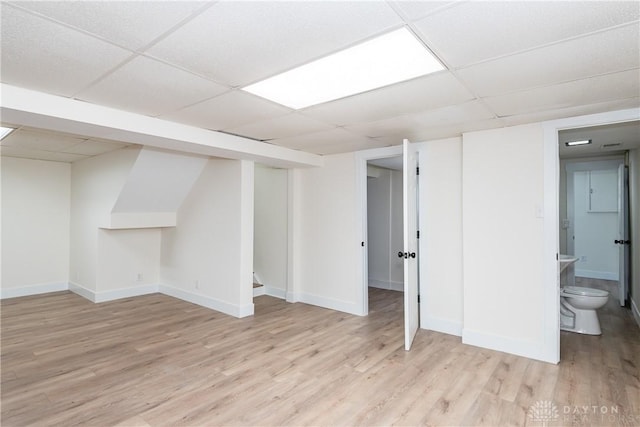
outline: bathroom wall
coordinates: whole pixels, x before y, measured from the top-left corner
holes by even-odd
[[[605,161],[600,159],[583,162],[567,162],[566,167],[569,192],[574,191],[568,197],[568,210],[567,217],[573,216],[571,226],[568,230],[570,239],[574,235],[574,240],[567,243],[568,251],[579,257],[579,261],[575,263],[575,276],[611,280],[618,280],[618,247],[613,242],[617,238],[618,228],[617,195],[618,188],[617,169],[622,160],[618,158],[614,160]],[[608,203],[607,209],[600,209],[597,204]],[[604,212],[603,210],[615,210],[612,212]],[[573,242],[574,250],[570,250]]]
[[[568,254],[568,241],[567,228],[563,227],[563,220],[567,218],[567,176],[566,169],[567,165],[574,163],[581,163],[598,161],[619,160],[621,156],[602,156],[595,158],[591,157],[583,158],[579,157],[567,159],[560,159],[559,170],[559,249],[561,254]]]

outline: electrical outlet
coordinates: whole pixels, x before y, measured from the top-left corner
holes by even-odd
[[[143,275],[142,273],[138,273],[137,276],[137,281],[139,282],[143,281]]]
[[[195,288],[198,289],[199,289],[199,280],[195,280],[194,283]]]

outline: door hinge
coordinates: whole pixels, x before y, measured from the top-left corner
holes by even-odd
[[[418,303],[420,303],[420,295],[419,294],[417,295]]]
[[[420,237],[420,232],[421,231],[417,230],[417,239],[421,238]]]
[[[363,247],[365,246],[365,242],[363,240],[361,243],[362,248]]]
[[[419,175],[419,167],[416,167],[416,175]]]

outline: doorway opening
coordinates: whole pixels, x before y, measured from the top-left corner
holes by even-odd
[[[560,274],[559,287],[576,286],[599,289],[609,292],[609,302],[598,312],[603,334],[609,332],[607,322],[614,316],[631,316],[633,290],[631,284],[631,270],[638,271],[638,261],[630,256],[631,252],[630,223],[640,220],[640,209],[637,196],[631,198],[640,191],[637,183],[629,182],[629,171],[630,167],[637,175],[640,164],[631,157],[640,159],[640,120],[560,130],[558,134],[559,172],[558,246],[560,254],[567,254],[577,261]],[[566,142],[579,140],[592,141],[582,146],[568,146]],[[640,289],[636,289],[636,301],[639,296]]]
[[[279,298],[285,299],[287,290],[288,262],[288,170],[275,168],[256,163],[254,173],[254,227],[253,292],[254,298],[263,295],[268,295]]]
[[[560,278],[559,253],[560,231],[559,198],[560,194],[559,181],[560,169],[559,132],[568,129],[575,129],[640,121],[640,115],[637,109],[627,109],[550,121],[543,123],[544,143],[544,176],[543,189],[544,193],[543,224],[543,255],[544,259],[543,272],[543,297],[545,309],[543,331],[543,345],[540,352],[540,358],[551,363],[558,363],[560,359],[560,305],[559,290]],[[637,149],[634,149],[636,164],[640,170],[640,162]],[[631,201],[632,212],[640,213],[640,208],[634,210],[633,206],[639,206],[637,202]],[[631,195],[639,191],[639,183],[635,189],[631,188]],[[640,287],[637,283],[637,279],[632,279],[635,287]],[[640,299],[640,289],[634,294]],[[640,326],[640,313],[636,319]],[[633,264],[632,268],[637,270],[638,266]],[[633,288],[631,292],[632,300],[634,292]],[[633,215],[630,222],[634,223]],[[637,257],[638,251],[632,257]],[[640,275],[639,271],[636,278]]]
[[[359,294],[362,309],[360,314],[367,315],[369,311],[369,303],[368,299],[369,289],[368,247],[369,243],[368,233],[367,170],[369,161],[394,157],[402,155],[402,250],[393,250],[394,256],[402,257],[403,273],[403,300],[405,343],[405,350],[409,350],[419,327],[418,282],[419,278],[418,273],[419,256],[418,251],[418,145],[411,143],[405,139],[402,146],[397,146],[380,149],[376,149],[359,152],[356,156],[356,173],[358,185],[356,191],[357,205],[359,206],[357,220],[360,225],[361,235],[361,255],[357,268],[360,283]],[[387,247],[386,259],[390,259],[389,248]]]
[[[367,160],[367,207],[366,211],[367,233],[366,239],[367,259],[367,274],[368,280],[367,295],[369,307],[381,310],[389,309],[384,300],[394,303],[397,299],[393,292],[404,293],[404,273],[403,258],[398,257],[398,253],[403,251],[403,214],[402,155],[379,159]],[[385,291],[369,292],[373,289],[380,289]]]

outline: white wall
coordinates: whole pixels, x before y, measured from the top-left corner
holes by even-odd
[[[210,159],[177,214],[177,227],[162,229],[161,268],[160,273],[161,291],[166,293],[234,316],[241,317],[253,314],[252,292],[254,165],[248,161]]]
[[[588,203],[590,192],[589,173],[592,171],[577,171],[573,174],[573,216],[574,254],[580,259],[575,264],[575,276],[609,280],[618,280],[619,248],[614,242],[618,234],[618,212],[590,212]],[[613,179],[605,191],[615,196],[615,204],[617,208],[617,170],[611,170]]]
[[[420,170],[419,194],[420,252],[420,261],[421,327],[455,335],[461,335],[463,320],[462,233],[462,137],[420,143],[419,148]]]
[[[254,242],[253,269],[259,279],[265,287],[265,292],[270,295],[284,298],[287,290],[288,222],[288,183],[287,170],[272,168],[256,164],[255,171],[255,186],[254,225]]]
[[[367,177],[367,218],[368,274],[369,286],[390,289],[391,285],[389,275],[390,226],[391,189],[390,170],[376,167],[376,177]]]
[[[370,166],[368,167],[376,169],[376,177],[367,177],[367,224],[368,274],[369,286],[385,289],[403,291],[403,262],[397,255],[398,251],[402,250],[402,172],[394,170]]]
[[[71,165],[71,219],[70,242],[70,268],[69,272],[72,289],[90,298],[92,294],[98,291],[97,284],[98,237],[99,229],[109,223],[112,209],[126,181],[128,175],[140,151],[140,148],[126,148],[75,162]],[[129,272],[128,276],[135,275],[137,271]]]
[[[464,134],[462,154],[463,236],[464,312],[463,342],[529,357],[541,357],[544,342],[543,267],[543,231],[544,135],[541,123]]]
[[[159,283],[159,277],[161,233],[159,228],[133,229],[118,230],[98,229],[96,288],[98,292],[110,292],[127,288],[136,288],[151,285],[157,287]]]
[[[55,290],[66,289],[68,281],[69,251],[70,195],[71,164],[6,157],[0,157],[2,212],[2,262],[1,284],[3,297],[17,296]]]
[[[640,327],[640,149],[630,150],[629,157],[629,183],[630,205],[630,217],[631,263],[631,279],[630,288],[632,309],[635,319]]]
[[[143,147],[138,156],[134,166],[128,174],[126,185],[122,189],[113,208],[112,212],[171,212],[176,210],[181,204],[189,190],[201,172],[206,162],[206,157],[178,153]]]
[[[361,210],[356,201],[355,153],[342,154],[325,156],[325,166],[321,168],[301,169],[295,175],[299,184],[300,203],[296,205],[294,221],[299,225],[294,236],[299,252],[298,264],[300,269],[295,290],[296,295],[291,295],[290,300],[299,301],[356,314],[362,314],[362,303],[359,299],[359,291],[362,287],[357,268],[364,253],[360,239],[360,232],[356,226],[356,212],[359,216]]]

